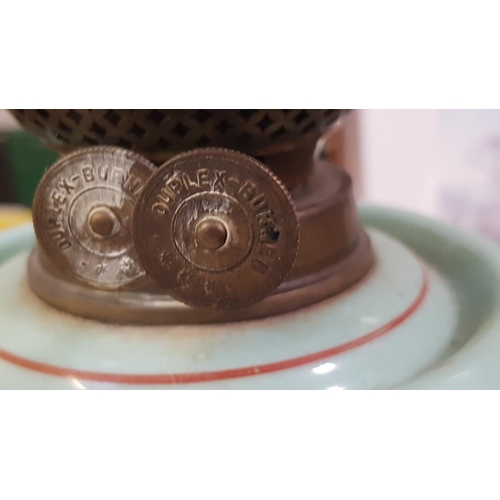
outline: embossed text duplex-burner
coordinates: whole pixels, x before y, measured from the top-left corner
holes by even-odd
[[[181,301],[194,306],[217,309],[232,309],[244,307],[260,300],[276,289],[291,269],[298,249],[298,223],[292,200],[283,185],[272,172],[255,159],[234,151],[222,149],[200,149],[179,155],[164,164],[152,177],[139,197],[134,214],[133,235],[136,249],[147,274],[171,295]]]
[[[70,273],[75,278],[90,286],[107,289],[117,289],[134,284],[138,285],[144,281],[145,273],[138,259],[131,237],[131,229],[133,209],[137,198],[154,169],[154,165],[139,155],[123,149],[112,147],[95,147],[78,151],[64,158],[51,167],[39,184],[33,203],[34,226],[39,243],[46,256],[57,266]]]

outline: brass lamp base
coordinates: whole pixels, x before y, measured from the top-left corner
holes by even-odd
[[[53,265],[44,255],[40,248],[35,249],[30,256],[28,266],[28,281],[32,290],[44,301],[55,308],[81,317],[108,322],[132,324],[196,324],[239,321],[267,317],[295,310],[323,300],[345,290],[363,278],[373,265],[373,257],[368,237],[359,225],[349,176],[342,170],[324,161],[316,161],[308,180],[291,191],[298,218],[300,230],[300,241],[296,259],[287,278],[272,295],[250,306],[233,310],[219,311],[190,307],[173,299],[152,282],[148,282],[141,289],[130,291],[114,291],[91,288]]]
[[[193,308],[175,300],[152,286],[150,290],[130,292],[114,292],[88,288],[61,276],[41,255],[36,248],[30,256],[28,264],[28,281],[31,288],[43,301],[60,310],[78,316],[101,321],[126,324],[193,324],[218,323],[257,319],[280,314],[302,308],[330,297],[348,288],[363,278],[369,270],[373,263],[369,239],[363,231],[357,244],[350,254],[333,266],[322,271],[304,278],[285,282],[272,295],[249,307],[230,311],[216,311]]]

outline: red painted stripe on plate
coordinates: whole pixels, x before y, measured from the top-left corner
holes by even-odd
[[[49,375],[92,381],[122,384],[145,384],[149,385],[166,384],[181,384],[213,381],[252,376],[284,370],[309,364],[341,354],[367,344],[381,337],[406,321],[415,313],[424,301],[428,291],[428,276],[424,269],[422,286],[417,297],[408,308],[395,318],[381,327],[363,336],[343,344],[311,354],[271,363],[247,367],[216,371],[172,374],[129,374],[94,372],[61,367],[24,358],[0,349],[0,359],[26,369]]]

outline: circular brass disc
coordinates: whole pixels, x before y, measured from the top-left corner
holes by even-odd
[[[77,151],[61,159],[49,169],[39,184],[33,203],[34,228],[41,247],[54,264],[89,285],[97,288],[116,289],[144,281],[145,273],[139,261],[133,245],[131,227],[133,210],[137,197],[155,168],[153,164],[139,155],[116,147],[94,147]]]
[[[134,243],[141,262],[148,275],[169,294],[184,303],[198,307],[222,310],[238,309],[259,301],[275,290],[291,269],[298,249],[298,222],[292,200],[287,190],[272,172],[255,159],[235,151],[209,148],[194,150],[177,156],[168,161],[155,172],[140,195],[134,211],[133,230]]]

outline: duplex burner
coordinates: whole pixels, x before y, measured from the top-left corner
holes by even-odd
[[[198,323],[231,321],[270,316],[303,307],[334,295],[363,278],[374,263],[369,240],[358,223],[350,178],[345,171],[313,156],[319,136],[339,115],[339,110],[17,110],[14,115],[55,150],[65,155],[45,175],[37,190],[33,206],[35,230],[39,244],[28,261],[28,280],[33,291],[49,304],[71,313],[100,320],[127,323]]]

